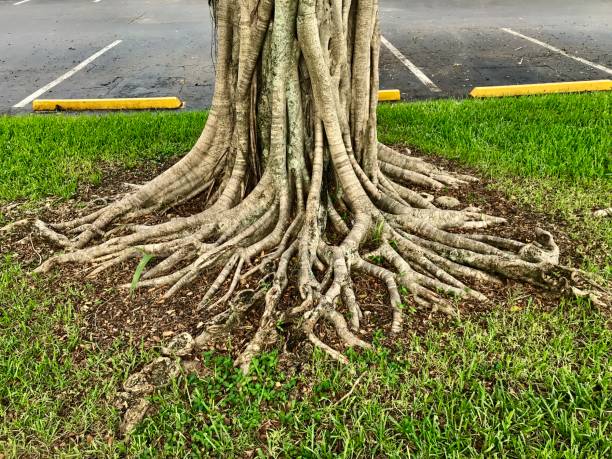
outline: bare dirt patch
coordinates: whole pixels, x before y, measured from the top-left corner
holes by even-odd
[[[59,293],[71,288],[85,289],[86,293],[75,306],[83,318],[82,324],[84,337],[105,347],[118,339],[151,347],[170,340],[172,336],[185,331],[197,336],[203,324],[217,311],[199,306],[200,300],[218,273],[214,270],[205,273],[194,283],[170,299],[163,299],[164,289],[141,289],[132,293],[122,286],[130,283],[139,260],[135,259],[104,272],[95,278],[86,278],[89,269],[81,265],[60,267],[48,288],[51,293]],[[483,179],[456,189],[449,188],[441,194],[458,199],[463,207],[474,206],[491,215],[503,216],[509,223],[490,230],[491,234],[522,240],[532,240],[534,228],[539,227],[551,232],[562,251],[562,264],[579,265],[582,261],[575,244],[568,236],[568,223],[560,218],[540,213],[519,204],[493,188],[490,180]],[[67,201],[48,199],[35,208],[24,202],[7,204],[0,207],[0,212],[10,221],[36,216],[50,222],[67,220],[103,205],[119,194],[128,192],[132,185],[144,183],[172,165],[177,159],[160,164],[144,163],[138,168],[126,169],[109,165],[102,166],[104,177],[100,186],[85,185],[80,188],[76,197]],[[492,302],[463,301],[458,305],[462,316],[482,315],[498,304],[519,309],[529,301],[547,309],[559,305],[559,296],[517,282],[507,282],[503,289],[482,285],[477,288],[490,298]],[[364,313],[363,339],[371,340],[377,330],[389,335],[392,319],[387,289],[378,280],[365,276],[356,276],[354,282],[357,299]],[[59,249],[34,233],[23,229],[0,237],[1,253],[10,253],[25,266],[33,268]],[[443,314],[434,314],[408,302],[403,336],[407,339],[413,334],[423,334],[434,324],[451,327],[453,321]],[[226,341],[217,343],[218,350],[234,352],[242,349],[257,329],[261,311],[254,307],[241,324]],[[205,199],[195,199],[173,210],[171,214],[160,213],[144,218],[140,223],[150,224],[168,219],[176,215],[190,215],[199,210]],[[291,324],[279,324],[278,333],[285,335],[286,350],[291,352],[302,343],[301,336],[293,334]],[[430,161],[443,168],[478,176],[473,170],[443,158],[427,157]],[[290,284],[282,300],[284,307],[293,307],[300,301],[296,286]],[[342,347],[333,330],[320,323],[317,333],[327,342]],[[259,280],[253,276],[243,288],[253,287]]]

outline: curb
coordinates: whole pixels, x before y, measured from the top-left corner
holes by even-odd
[[[612,80],[594,80],[592,81],[584,81],[518,85],[479,87],[474,88],[470,93],[470,96],[476,98],[501,97],[511,96],[534,95],[557,93],[588,92],[595,91],[607,91],[612,90]]]
[[[71,111],[94,110],[133,110],[156,109],[177,109],[183,107],[183,103],[178,97],[155,97],[153,98],[126,98],[104,99],[37,99],[32,102],[32,109],[35,111],[47,111],[64,110]]]
[[[381,101],[397,101],[401,100],[401,95],[399,90],[395,89],[393,90],[380,90],[378,93],[378,100]]]

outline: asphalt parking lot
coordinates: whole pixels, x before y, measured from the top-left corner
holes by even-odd
[[[0,113],[30,112],[32,96],[48,98],[82,98],[180,96],[190,110],[210,106],[214,80],[214,66],[211,22],[207,2],[202,0],[0,0]],[[404,100],[446,97],[466,97],[474,86],[605,79],[612,77],[612,0],[380,0],[381,29],[385,39],[381,59],[381,89],[400,89]]]

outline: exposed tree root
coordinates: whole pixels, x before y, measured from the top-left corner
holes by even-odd
[[[218,42],[217,82],[212,110],[204,131],[191,152],[159,177],[92,213],[67,222],[51,224],[33,222],[37,231],[66,250],[42,263],[37,272],[45,272],[62,263],[84,263],[92,266],[90,277],[147,252],[157,261],[145,271],[137,287],[164,287],[168,299],[213,267],[219,271],[199,305],[215,313],[192,345],[201,348],[227,334],[257,305],[264,305],[258,329],[235,361],[246,373],[254,356],[277,339],[276,324],[293,322],[313,344],[343,363],[347,358],[317,336],[317,322],[327,321],[345,346],[369,347],[358,335],[363,314],[353,292],[352,274],[358,271],[382,280],[388,290],[393,319],[391,333],[401,333],[404,304],[410,303],[455,317],[459,315],[456,299],[469,298],[484,302],[488,299],[476,287],[483,283],[500,283],[503,277],[531,283],[546,289],[571,290],[603,305],[610,297],[581,272],[559,267],[559,250],[550,233],[535,229],[532,242],[520,242],[481,232],[506,221],[471,209],[451,210],[436,208],[433,197],[448,187],[459,187],[475,178],[451,173],[410,155],[402,154],[378,143],[376,136],[376,106],[379,38],[376,0],[365,1],[263,0],[237,1],[219,0],[214,3]],[[140,216],[168,209],[193,199],[207,204],[204,211],[150,226],[133,224]],[[297,285],[302,303],[285,308],[280,301],[290,282]],[[256,289],[240,289],[252,275],[262,279]],[[290,277],[290,264],[297,266],[297,277]]]
[[[282,204],[282,189],[264,178],[265,192],[251,191],[260,199],[260,205],[247,198],[228,211],[204,212],[196,218],[177,218],[151,227],[123,226],[124,235],[115,235],[99,230],[99,243],[78,249],[78,240],[88,228],[84,228],[71,239],[56,231],[80,224],[89,217],[58,225],[47,225],[37,220],[33,225],[42,235],[69,250],[44,262],[36,271],[45,272],[57,264],[70,262],[89,263],[92,267],[90,277],[132,258],[140,258],[144,252],[153,255],[159,262],[144,273],[138,287],[167,287],[165,297],[169,298],[194,280],[206,269],[217,266],[219,274],[201,300],[201,307],[215,311],[216,315],[205,326],[205,331],[195,339],[196,346],[202,347],[232,330],[246,313],[261,301],[264,307],[258,330],[235,362],[246,372],[253,357],[276,340],[276,324],[289,320],[300,325],[306,338],[340,362],[347,361],[342,353],[323,342],[316,334],[316,324],[321,320],[329,321],[345,346],[369,347],[358,335],[362,313],[352,288],[351,273],[360,272],[379,279],[387,286],[393,318],[391,330],[394,335],[402,331],[402,308],[409,302],[455,317],[459,315],[455,298],[471,298],[485,302],[488,298],[469,285],[485,282],[498,283],[502,277],[528,282],[548,289],[571,289],[575,295],[586,297],[603,306],[605,300],[597,294],[598,286],[582,273],[558,266],[559,250],[549,232],[536,229],[533,242],[525,243],[487,234],[450,232],[457,230],[480,230],[505,222],[501,219],[470,211],[439,210],[428,201],[421,208],[395,200],[393,213],[383,210],[370,199],[364,199],[366,216],[359,219],[352,212],[345,220],[339,215],[344,206],[325,192],[317,164],[321,160],[323,147],[319,145],[314,155],[313,176],[307,196],[293,195],[290,204]],[[279,308],[280,299],[289,284],[288,266],[294,259],[299,269],[297,283],[303,302],[288,309]],[[237,290],[246,279],[259,273],[263,280],[255,290]],[[383,195],[383,181],[379,180],[368,195]],[[363,173],[358,164],[352,162],[357,177]],[[342,237],[340,243],[331,243],[330,236]],[[440,176],[442,172],[432,167],[428,173]],[[104,215],[108,208],[95,211],[92,215]],[[366,254],[359,248],[365,245],[372,247]],[[394,180],[381,172],[381,177]]]

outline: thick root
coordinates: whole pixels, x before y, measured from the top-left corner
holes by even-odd
[[[254,356],[277,340],[276,324],[287,321],[300,325],[303,336],[339,362],[347,362],[342,353],[317,337],[317,325],[322,319],[332,326],[341,342],[348,347],[369,347],[367,343],[358,337],[363,313],[356,299],[352,284],[353,273],[361,273],[380,279],[387,287],[393,319],[389,330],[394,334],[401,333],[403,325],[403,308],[408,304],[459,317],[457,298],[466,298],[487,302],[485,295],[468,286],[470,282],[500,282],[498,276],[529,282],[548,288],[557,286],[546,275],[558,262],[559,250],[548,232],[537,230],[534,242],[525,243],[486,234],[450,234],[449,229],[480,229],[503,223],[504,220],[473,212],[440,210],[431,205],[418,210],[406,204],[398,215],[381,212],[372,202],[369,206],[371,224],[360,229],[357,220],[343,220],[331,199],[320,202],[321,182],[314,180],[305,208],[294,202],[295,216],[290,223],[279,224],[283,219],[279,201],[266,209],[262,206],[247,206],[241,220],[225,220],[221,212],[214,221],[192,220],[188,226],[182,218],[148,228],[135,227],[135,232],[118,237],[112,235],[90,248],[74,249],[64,236],[38,221],[34,227],[44,236],[70,250],[44,262],[38,270],[45,271],[62,262],[85,262],[92,266],[91,276],[147,253],[155,256],[159,262],[144,272],[137,288],[167,286],[165,297],[169,297],[198,278],[205,269],[218,267],[219,274],[201,300],[200,307],[216,313],[195,341],[195,347],[202,347],[231,331],[247,311],[260,302],[264,303],[263,314],[254,336],[235,361],[246,373]],[[298,283],[302,301],[299,305],[281,305],[281,299],[289,282],[289,267],[294,261],[299,268]],[[369,236],[378,248],[360,256],[351,245],[356,227],[363,233],[357,237],[362,245]],[[240,284],[260,272],[266,278],[256,290],[234,293]],[[326,234],[326,221],[344,239],[338,244],[329,243]],[[280,227],[282,231],[272,244],[262,244]],[[264,194],[274,196],[280,192],[271,183]],[[589,296],[586,290],[576,289],[574,293],[581,296]],[[270,252],[262,255],[258,248],[265,246]],[[266,275],[269,265],[276,265],[275,271]],[[323,271],[323,277],[318,280],[314,271]]]
[[[297,176],[273,176],[270,168],[247,196],[223,210],[225,190],[217,193],[218,198],[209,209],[190,217],[178,217],[153,226],[125,225],[125,219],[121,222],[122,234],[118,235],[115,229],[92,223],[117,211],[113,204],[66,224],[49,225],[35,220],[32,228],[67,251],[44,262],[36,271],[44,272],[62,263],[84,263],[91,266],[90,277],[145,254],[154,255],[156,262],[145,270],[136,288],[166,287],[164,297],[168,298],[200,277],[205,270],[217,268],[218,275],[200,301],[200,309],[214,312],[200,337],[195,338],[193,348],[202,348],[228,334],[256,304],[264,304],[258,329],[235,361],[245,373],[255,356],[278,339],[276,325],[285,322],[295,324],[306,339],[340,362],[347,362],[341,351],[334,349],[318,336],[317,327],[322,320],[330,324],[345,347],[370,347],[358,336],[364,314],[354,295],[352,279],[356,272],[377,278],[387,287],[393,320],[389,327],[392,334],[402,333],[404,306],[409,305],[459,317],[458,299],[467,298],[485,302],[487,297],[470,285],[483,283],[500,283],[502,278],[509,278],[553,289],[571,289],[575,295],[589,298],[601,306],[607,299],[605,291],[595,292],[597,283],[575,282],[578,271],[564,272],[558,266],[559,250],[550,233],[536,229],[533,242],[522,242],[480,232],[505,220],[470,210],[445,210],[436,208],[432,201],[403,191],[415,177],[400,174],[385,165],[377,173],[378,180],[373,182],[354,159],[347,162],[353,175],[346,186],[358,187],[356,193],[338,198],[324,189],[323,172],[325,150],[321,126],[317,130],[309,187],[286,188],[302,179]],[[384,148],[384,158],[397,169],[400,165],[440,183],[458,185],[469,178],[455,178],[422,161],[400,155]],[[290,281],[289,268],[293,262],[298,269],[297,283],[301,304],[283,305],[283,295]],[[241,284],[258,273],[264,278],[256,289],[235,292]],[[94,231],[100,242],[80,249],[80,242]],[[4,229],[11,230],[23,226],[28,222],[20,221]],[[339,242],[331,243],[330,231],[341,237]],[[376,247],[367,253],[360,253],[365,244]],[[71,239],[59,232],[60,228],[75,238]],[[131,208],[130,213],[134,216],[141,209]]]

